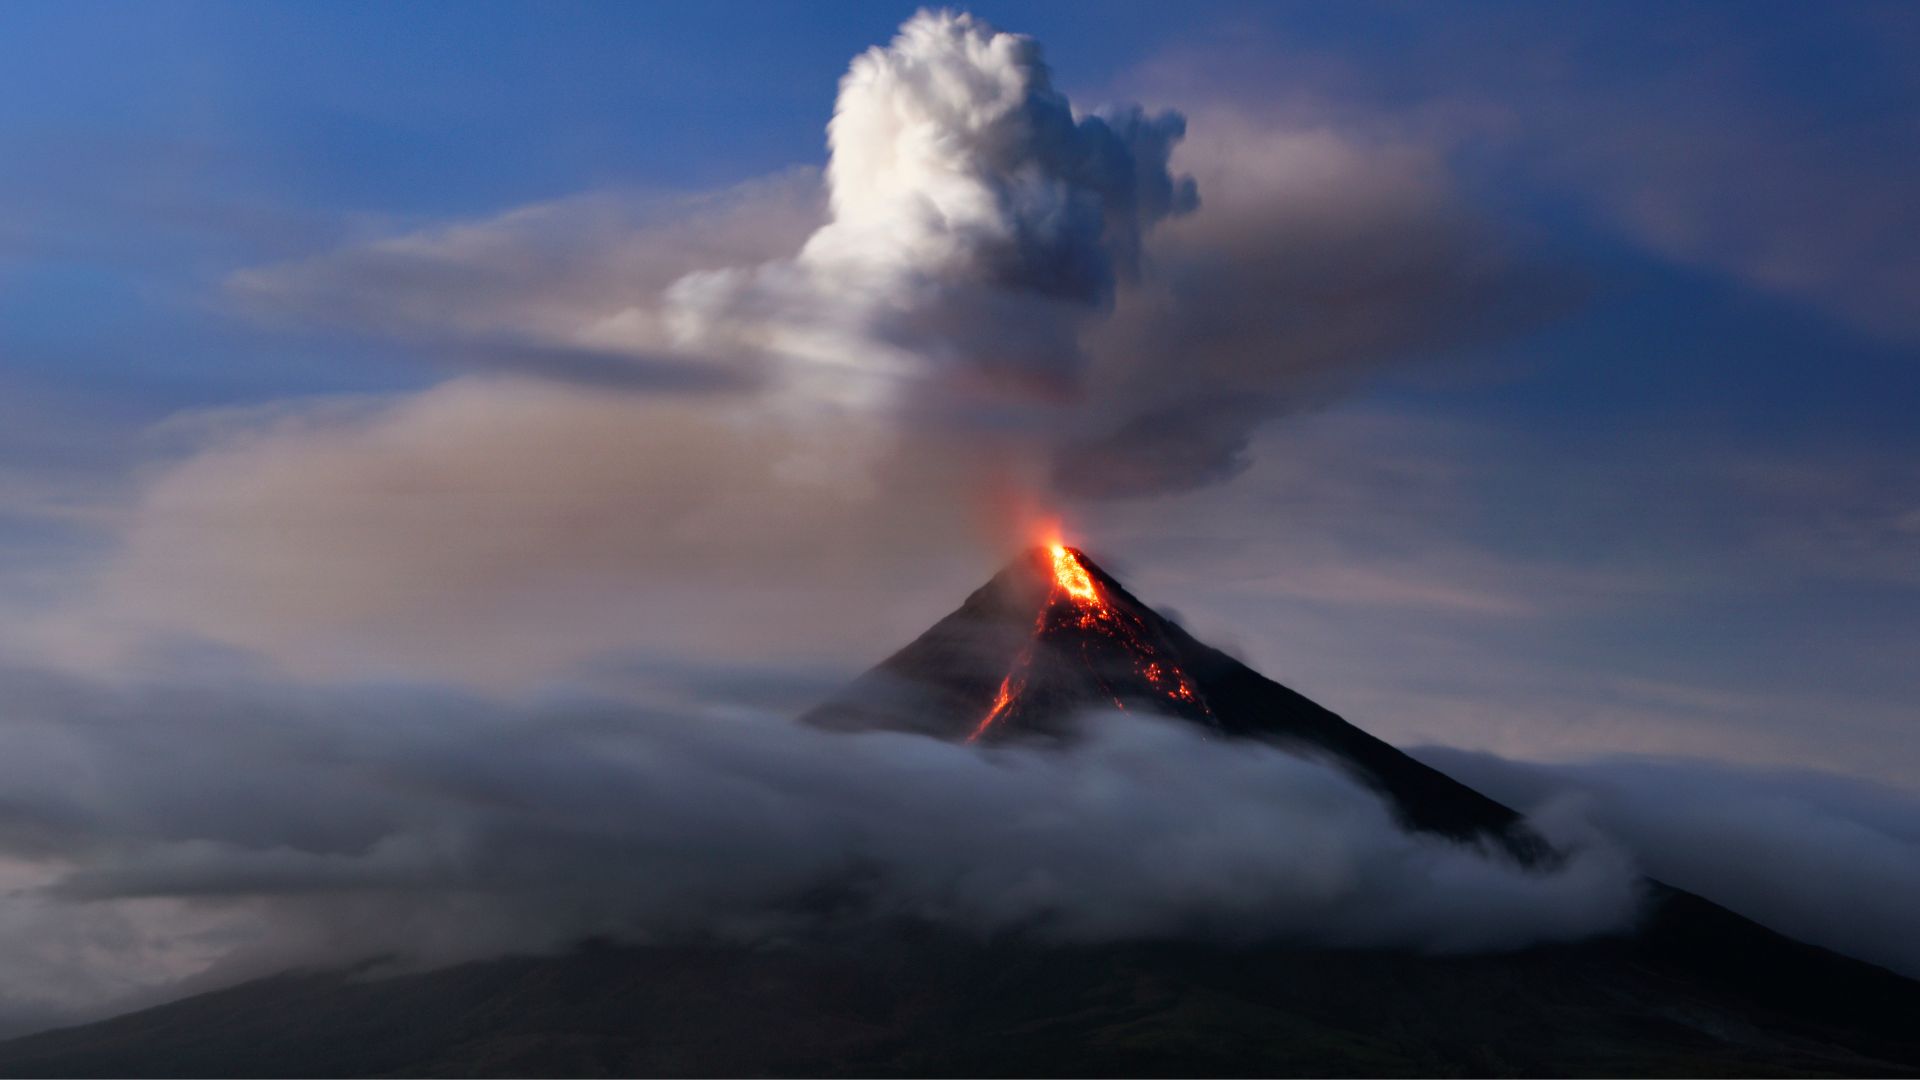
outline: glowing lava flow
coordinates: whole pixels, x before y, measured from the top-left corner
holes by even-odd
[[[1063,601],[1072,605],[1074,625],[1083,630],[1093,631],[1123,644],[1131,655],[1136,672],[1160,695],[1196,708],[1209,717],[1213,715],[1192,680],[1170,660],[1163,661],[1148,641],[1146,624],[1135,612],[1118,610],[1102,595],[1102,590],[1073,551],[1057,543],[1048,546],[1053,578],[1047,599],[1039,611],[1031,637],[1000,684],[991,707],[967,740],[976,741],[1010,710],[1025,688],[1037,642],[1047,628],[1049,614]],[[1127,706],[1095,671],[1095,677],[1120,709]],[[1082,653],[1091,668],[1094,663],[1083,641]]]
[[[1063,546],[1055,544],[1048,549],[1052,560],[1055,588],[1063,591],[1074,600],[1102,609],[1106,606],[1100,599],[1098,591],[1091,577],[1072,552]]]
[[[995,700],[990,710],[966,741],[971,742],[981,737],[1002,714],[1011,706],[1019,688],[1014,685],[1014,675],[1010,672],[1003,679],[998,689]],[[1020,662],[1016,662],[1016,668],[1023,668],[1027,653],[1023,651]]]

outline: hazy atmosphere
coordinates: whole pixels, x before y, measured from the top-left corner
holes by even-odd
[[[0,402],[0,1036],[78,1021],[292,967],[393,957],[404,967],[567,947],[582,938],[772,942],[904,915],[982,939],[1268,941],[1473,954],[1629,931],[1654,876],[1803,941],[1920,977],[1920,288],[1920,8],[1908,6],[1199,4],[625,6],[25,3],[0,12]],[[1077,753],[790,723],[949,612],[1029,545],[1065,539],[1201,639],[1516,810],[1564,856],[1531,869],[1487,845],[1407,829],[1389,799],[1327,760],[1232,744],[1122,704],[1087,715]]]

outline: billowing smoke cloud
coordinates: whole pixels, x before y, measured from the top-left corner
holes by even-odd
[[[1425,761],[1518,808],[1573,805],[1607,836],[1629,848],[1650,875],[1713,900],[1788,935],[1920,978],[1920,798],[1855,778],[1814,772],[1754,769],[1687,759],[1616,759],[1565,765],[1539,765],[1444,748],[1415,751]]]
[[[433,692],[315,692],[265,684],[216,691],[149,685],[124,690],[18,669],[0,677],[0,726],[10,751],[1,765],[0,857],[22,870],[0,905],[0,923],[39,931],[7,945],[35,955],[0,972],[0,996],[77,1010],[100,1005],[104,987],[169,983],[207,967],[220,979],[396,951],[423,962],[567,945],[592,932],[639,940],[692,933],[758,940],[852,920],[923,919],[966,934],[1021,934],[1059,942],[1171,936],[1456,950],[1497,949],[1606,932],[1630,923],[1639,899],[1633,869],[1615,848],[1562,828],[1577,853],[1561,867],[1530,872],[1498,853],[1400,830],[1379,798],[1338,771],[1273,750],[1208,740],[1186,726],[1119,715],[1089,717],[1093,737],[1076,752],[962,746],[900,733],[842,735],[717,709],[699,716],[581,703],[511,708]]]
[[[1392,362],[1532,326],[1564,291],[1464,206],[1439,152],[1367,129],[1212,104],[1183,119],[1134,109],[1081,113],[1054,87],[1035,43],[957,14],[924,14],[853,64],[841,90],[825,182],[803,171],[696,197],[581,196],[376,240],[235,276],[232,291],[254,313],[332,330],[399,339],[437,360],[487,370],[379,403],[289,402],[256,414],[174,424],[182,460],[156,467],[116,524],[121,542],[102,574],[34,639],[65,661],[124,669],[140,641],[177,634],[255,652],[292,673],[443,677],[500,686],[569,677],[617,652],[696,651],[709,642],[785,664],[780,638],[850,670],[919,628],[1029,536],[1022,508],[1075,511],[1074,501],[1176,492],[1230,479],[1250,460],[1258,427]],[[811,627],[835,618],[834,655]]]
[[[890,400],[907,380],[1001,373],[1059,383],[1077,372],[1079,319],[1110,302],[1117,281],[1137,272],[1143,236],[1156,222],[1197,205],[1194,183],[1169,173],[1169,153],[1186,128],[1178,113],[1148,114],[1136,107],[1101,115],[1078,114],[1057,89],[1033,39],[998,31],[967,14],[923,11],[905,23],[894,42],[856,58],[843,81],[830,131],[830,218],[791,260],[690,275],[668,291],[683,345],[720,351],[770,350],[797,372],[794,379],[856,401]]]

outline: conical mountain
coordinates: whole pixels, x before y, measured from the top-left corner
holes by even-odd
[[[848,938],[787,936],[777,945],[714,939],[629,945],[593,942],[562,956],[510,957],[424,972],[290,972],[97,1023],[0,1042],[0,1076],[539,1075],[1820,1075],[1911,1076],[1920,1071],[1920,983],[1789,939],[1685,892],[1650,884],[1648,911],[1631,932],[1478,956],[1173,939],[1068,945],[1017,937],[990,940],[919,925],[870,927]],[[1266,740],[1339,763],[1386,795],[1409,825],[1455,836],[1494,837],[1523,856],[1553,859],[1506,808],[1408,757],[1191,636],[1144,605],[1077,549],[1028,551],[934,627],[806,718],[837,729],[900,728],[954,740],[1069,742],[1116,709],[1169,715],[1220,738]]]
[[[1069,741],[1100,713],[1117,710],[1175,717],[1223,738],[1258,739],[1334,762],[1386,795],[1406,825],[1455,837],[1496,836],[1525,856],[1543,850],[1512,810],[1402,753],[1319,705],[1200,641],[1139,600],[1079,549],[1054,544],[1026,550],[949,615],[802,719],[833,730],[900,729],[951,739]]]

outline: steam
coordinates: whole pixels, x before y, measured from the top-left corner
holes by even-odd
[[[1076,752],[962,746],[902,733],[832,734],[771,717],[675,713],[588,702],[513,709],[437,692],[310,692],[268,684],[222,691],[153,685],[124,690],[17,670],[0,678],[1,781],[10,795],[0,822],[0,858],[22,869],[0,909],[20,958],[0,974],[0,1001],[79,1013],[107,1006],[108,988],[220,980],[394,952],[421,963],[568,946],[589,933],[650,941],[690,934],[759,942],[829,926],[912,918],[962,933],[1079,942],[1174,937],[1462,951],[1503,948],[1619,930],[1637,905],[1636,874],[1617,848],[1558,829],[1578,854],[1550,872],[1525,870],[1500,853],[1398,829],[1383,801],[1339,771],[1270,749],[1208,740],[1190,726],[1117,714],[1088,717],[1092,738]]]
[[[865,403],[891,399],[904,380],[980,371],[1062,379],[1078,367],[1077,325],[1083,316],[1110,303],[1117,282],[1138,272],[1143,236],[1159,221],[1197,206],[1194,182],[1169,172],[1170,151],[1186,130],[1182,116],[1130,107],[1103,114],[1079,114],[1053,84],[1037,43],[961,13],[921,11],[907,22],[891,44],[856,57],[843,80],[830,130],[830,218],[792,259],[688,275],[666,293],[680,345],[724,353],[742,349],[775,353],[797,383]]]

